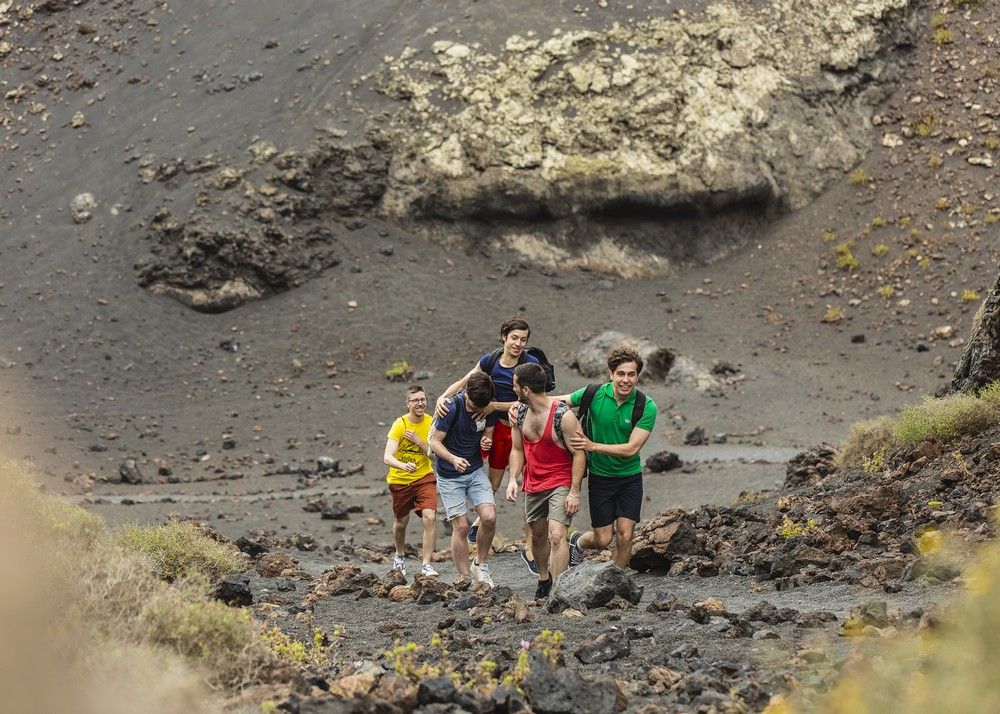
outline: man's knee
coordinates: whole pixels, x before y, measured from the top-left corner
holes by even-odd
[[[408,514],[400,518],[395,518],[394,523],[394,528],[405,528],[408,524],[409,518]]]
[[[494,505],[485,505],[477,508],[480,523],[480,527],[491,528],[496,524],[496,510]]]
[[[618,543],[622,545],[631,544],[634,536],[634,524],[630,522],[626,524],[619,524],[616,529],[617,532],[616,537]]]
[[[550,523],[548,530],[548,540],[553,547],[559,547],[565,542],[566,536],[566,527],[560,523]]]
[[[469,529],[469,523],[467,517],[459,517],[451,521],[453,530],[454,533],[463,538],[467,536]]]
[[[424,526],[428,527],[435,524],[436,516],[436,511],[429,509],[424,509],[421,514],[421,518]]]

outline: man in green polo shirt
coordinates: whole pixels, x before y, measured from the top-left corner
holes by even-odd
[[[629,564],[635,524],[639,521],[643,495],[641,449],[649,437],[654,426],[657,410],[655,403],[647,396],[641,415],[633,427],[633,412],[637,396],[636,384],[643,366],[643,360],[635,350],[625,347],[612,349],[607,361],[610,380],[597,389],[586,416],[585,429],[578,429],[569,441],[573,448],[587,452],[589,465],[588,496],[592,530],[585,532],[576,532],[570,537],[572,561],[579,562],[583,550],[601,550],[609,545],[615,535],[613,561],[623,569]],[[575,407],[580,405],[587,388],[581,388],[570,394],[558,397]]]

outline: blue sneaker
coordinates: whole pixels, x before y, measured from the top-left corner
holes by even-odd
[[[520,556],[522,560],[525,564],[531,573],[537,576],[538,574],[538,569],[536,561],[528,558],[527,554],[525,549],[520,549]]]
[[[467,536],[467,542],[474,545],[477,541],[477,535],[479,527],[478,525],[472,525],[469,529]]]

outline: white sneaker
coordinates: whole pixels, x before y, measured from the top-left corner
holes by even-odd
[[[406,571],[404,557],[394,553],[392,569],[394,571],[398,571],[404,576],[406,576]]]
[[[422,565],[420,573],[424,576],[433,577],[437,577],[439,574],[433,567],[430,563],[426,563]]]
[[[472,575],[477,582],[484,582],[491,588],[495,587],[492,579],[488,565],[484,563],[480,565],[473,560],[470,564],[470,570]]]

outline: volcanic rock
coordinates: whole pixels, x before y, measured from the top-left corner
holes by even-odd
[[[637,351],[644,361],[643,371],[640,375],[640,380],[659,380],[666,376],[674,362],[675,354],[667,348],[655,345],[644,338],[637,338],[617,331],[606,331],[587,341],[577,352],[571,365],[579,371],[585,378],[603,380],[607,378],[607,357],[612,348],[623,346],[631,347]]]
[[[627,572],[609,561],[604,563],[588,560],[563,574],[556,583],[551,593],[547,608],[549,612],[561,612],[568,608],[585,611],[590,608],[606,606],[615,596],[619,596],[634,605],[638,604],[644,590],[634,582]]]
[[[783,487],[788,488],[804,484],[815,485],[836,471],[834,460],[837,453],[831,445],[823,444],[811,448],[798,454],[789,461],[786,467],[786,478]]]
[[[531,668],[523,683],[523,689],[531,706],[531,710],[540,714],[608,714],[616,710],[617,695],[615,684],[611,680],[597,681],[589,681],[568,668],[553,666],[542,652],[535,650],[530,653]]]
[[[596,639],[585,642],[574,651],[574,656],[585,664],[611,661],[629,655],[631,650],[628,638],[620,632],[613,632],[600,634]]]
[[[701,554],[705,551],[702,539],[695,528],[693,517],[682,509],[668,509],[655,516],[636,530],[632,550],[631,567],[639,571],[656,570],[668,571],[676,556]]]
[[[97,201],[91,193],[82,193],[75,196],[70,203],[70,208],[73,221],[78,224],[85,223],[91,219],[94,211],[97,206]]]
[[[679,456],[675,453],[668,451],[661,451],[649,457],[646,461],[645,468],[654,473],[659,473],[668,471],[682,467],[682,462]]]
[[[952,391],[974,392],[991,383],[1000,380],[1000,278],[999,276],[973,319],[970,337],[956,367],[951,386]]]
[[[288,554],[283,552],[272,552],[261,556],[257,566],[258,571],[262,577],[270,578],[280,576],[288,572],[292,572],[297,571],[298,562],[295,558]]]
[[[248,576],[236,574],[228,577],[218,584],[215,590],[215,598],[231,606],[250,606],[253,602],[253,597],[250,585],[250,580]]]
[[[144,478],[142,474],[139,470],[135,459],[129,458],[124,460],[119,464],[118,471],[120,482],[135,485],[143,483]]]

